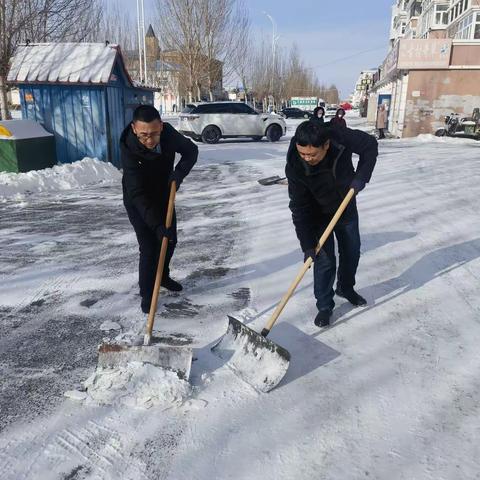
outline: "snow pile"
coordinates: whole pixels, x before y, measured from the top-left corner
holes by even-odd
[[[136,362],[131,362],[124,366],[114,369],[107,369],[99,368],[83,383],[87,390],[86,404],[105,405],[123,405],[136,408],[147,409],[153,407],[167,407],[180,404],[189,397],[191,388],[188,382],[182,380],[173,372],[165,370],[148,363]]]
[[[472,143],[472,139],[467,138],[463,138],[460,136],[454,137],[450,137],[446,136],[438,137],[432,134],[419,134],[418,136],[407,139],[410,140],[422,143],[427,143],[431,145],[432,142],[448,143],[452,143],[456,144],[460,142],[465,143]]]
[[[23,199],[25,195],[38,192],[68,190],[101,183],[107,184],[120,182],[121,174],[118,169],[110,163],[104,162],[97,159],[87,157],[82,160],[69,164],[58,165],[51,168],[23,173],[12,173],[0,172],[0,200],[15,199]]]

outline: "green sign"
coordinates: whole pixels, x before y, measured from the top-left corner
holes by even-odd
[[[317,97],[292,97],[290,101],[290,103],[291,107],[295,107],[300,108],[304,110],[312,110],[318,105],[318,101]]]

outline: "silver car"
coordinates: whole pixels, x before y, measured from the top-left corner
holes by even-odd
[[[267,114],[259,113],[243,102],[219,102],[197,103],[188,104],[179,117],[179,132],[196,140],[211,144],[217,143],[222,138],[249,137],[259,142],[264,136],[271,142],[278,141],[286,132],[286,124],[283,118],[275,114]]]

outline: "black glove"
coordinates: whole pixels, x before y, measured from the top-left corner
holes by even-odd
[[[350,188],[353,188],[355,192],[355,194],[357,194],[365,188],[365,183],[363,180],[356,178],[355,177],[351,183]]]
[[[161,225],[162,226],[158,226],[156,230],[156,234],[157,238],[161,241],[165,237],[170,240],[172,240],[173,239],[175,234],[174,227],[170,226],[172,227],[166,228],[165,226]]]
[[[176,191],[178,191],[181,183],[182,183],[183,179],[183,177],[180,173],[175,170],[173,170],[170,175],[169,178],[169,184],[173,181],[177,182],[176,183]]]
[[[312,258],[313,263],[315,260],[316,255],[315,250],[316,249],[312,248],[310,249],[305,250],[304,255],[304,262],[305,262],[309,259],[307,258]]]

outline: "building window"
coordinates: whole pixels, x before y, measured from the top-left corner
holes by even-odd
[[[447,6],[449,5],[436,5],[435,8],[435,24],[440,25],[447,25],[448,23],[448,15],[447,11],[449,7]]]
[[[422,11],[421,1],[414,1],[411,6],[410,9],[410,17],[416,17],[420,15]]]
[[[476,18],[476,20],[474,32],[474,39],[480,39],[480,13],[477,13]]]
[[[472,32],[473,28],[473,16],[474,15],[470,14],[460,21],[458,25],[456,35],[455,33],[455,38],[464,39],[470,39],[471,37]]]

